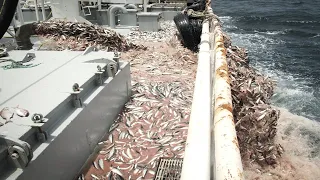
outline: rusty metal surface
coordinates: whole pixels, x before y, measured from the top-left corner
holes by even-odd
[[[224,46],[224,42],[223,35],[219,22],[216,18],[212,18],[210,31],[214,37],[210,40],[214,43],[213,49],[214,53],[214,75],[213,73],[214,81],[214,122],[213,127],[214,141],[214,158],[213,173],[214,179],[236,180],[244,179],[243,171],[240,153],[239,146],[235,129],[234,119],[233,119],[231,91],[230,85],[230,81],[228,71],[228,65],[226,59],[226,50]],[[213,15],[212,9],[209,7],[209,13]]]

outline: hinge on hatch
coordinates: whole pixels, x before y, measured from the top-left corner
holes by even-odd
[[[12,138],[7,136],[1,135],[0,136],[0,144],[4,143],[7,147],[9,157],[17,168],[21,168],[22,169],[26,167],[31,160],[33,156],[33,151],[32,153],[31,147],[27,142]]]

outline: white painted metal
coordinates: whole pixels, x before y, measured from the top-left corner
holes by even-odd
[[[30,116],[25,118],[13,117],[13,122],[0,127],[0,134],[28,142],[33,147],[33,159],[26,169],[18,169],[14,172],[10,171],[11,163],[6,161],[7,150],[5,150],[1,140],[0,145],[0,179],[16,180],[35,179],[43,179],[44,176],[46,180],[67,179],[73,179],[89,156],[93,151],[96,145],[107,131],[129,98],[131,90],[130,67],[129,63],[120,61],[120,70],[115,77],[104,79],[102,84],[98,86],[94,83],[96,78],[97,64],[103,68],[114,56],[114,52],[96,51],[90,52],[84,55],[82,51],[62,51],[58,52],[48,51],[9,51],[9,58],[21,61],[26,53],[35,53],[34,63],[42,62],[42,64],[32,68],[4,70],[0,68],[0,110],[4,107],[12,107],[18,105],[29,110],[30,114],[37,112],[42,114],[50,120],[40,128],[48,134],[48,140],[44,143],[36,142],[34,133],[39,130],[30,127],[26,122],[31,121]],[[83,101],[84,106],[81,108],[75,108],[70,104],[71,98],[69,94],[72,90],[71,86],[75,83],[77,83],[84,88]],[[50,161],[51,170],[47,165]]]
[[[101,10],[102,8],[102,4],[101,0],[98,0],[98,10]]]
[[[8,29],[6,32],[12,37],[14,38],[15,36],[15,34],[13,33]]]
[[[119,4],[143,4],[143,1],[145,0],[102,0],[103,3]]]
[[[144,0],[143,9],[144,7],[144,12],[147,12],[147,4],[148,4],[147,0]]]
[[[40,20],[39,15],[38,4],[37,0],[34,0],[35,5],[36,19],[38,23]]]
[[[138,8],[136,5],[132,4],[126,4],[123,6],[127,9],[133,9],[137,10]]]
[[[23,25],[24,24],[24,20],[21,7],[20,1],[19,0],[17,7],[17,11],[16,9],[18,16],[18,20],[20,23],[20,25]]]
[[[112,28],[115,28],[116,24],[115,19],[115,13],[116,11],[120,11],[122,13],[127,13],[127,9],[124,6],[120,5],[111,5],[108,9],[109,22],[109,26]]]
[[[187,141],[184,158],[182,171],[181,180],[210,180],[210,153],[211,133],[210,129],[212,116],[211,115],[212,108],[211,103],[211,67],[210,56],[209,33],[209,23],[205,22],[203,25],[200,49],[198,56],[198,66],[193,99],[192,108],[189,126]]]
[[[41,7],[43,19],[44,22],[46,19],[46,15],[44,6],[45,2],[45,0],[41,0]]]
[[[53,18],[70,21],[77,22],[84,22],[88,24],[92,24],[89,21],[80,16],[79,2],[76,0],[51,0],[51,5],[50,3]]]
[[[152,31],[156,32],[160,30],[161,29],[160,24],[160,19],[162,16],[162,12],[141,12],[137,13],[139,28],[140,31]]]
[[[15,16],[12,20],[12,22],[11,26],[15,27],[13,28],[18,27],[18,24],[16,18],[15,20]]]
[[[9,51],[10,58],[17,60],[21,60],[21,54],[27,54],[27,52],[36,52],[36,57],[32,62],[34,63],[32,64],[43,63],[38,66],[30,68],[11,70],[6,70],[0,69],[0,76],[2,77],[0,86],[2,89],[0,99],[0,109],[7,106],[10,107],[19,105],[26,108],[30,111],[31,115],[36,112],[41,112],[45,116],[71,94],[67,93],[72,90],[71,87],[76,81],[81,86],[95,73],[97,65],[103,66],[103,63],[85,63],[93,58],[90,56],[81,56],[82,52],[64,51],[58,53],[56,52],[30,51],[21,51],[15,52]],[[30,98],[35,97],[46,103],[36,103]],[[107,57],[112,57],[112,53],[98,52]],[[43,88],[47,88],[46,91],[38,91]],[[0,132],[5,126],[0,126]],[[19,79],[23,77],[29,77],[25,79]],[[15,85],[11,84],[16,81]],[[17,119],[16,123],[20,123]],[[69,76],[65,77],[67,73]],[[61,80],[63,76],[63,82]]]
[[[224,46],[224,42],[223,35],[220,24],[217,19],[213,18],[211,22],[211,27],[210,32],[214,33],[214,59],[215,63],[214,80],[214,118],[213,131],[214,137],[213,141],[214,145],[214,162],[213,171],[214,179],[218,180],[222,179],[227,180],[243,180],[244,178],[239,146],[236,133],[232,110],[232,103],[230,81],[228,73],[228,64],[226,58],[226,50]],[[209,12],[212,16],[213,14],[212,10],[210,7]]]

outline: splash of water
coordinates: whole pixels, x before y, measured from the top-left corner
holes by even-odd
[[[264,180],[283,180],[287,179],[292,180],[319,180],[320,178],[320,131],[320,123],[303,117],[295,115],[291,113],[287,110],[282,108],[278,108],[281,112],[280,118],[278,122],[278,132],[276,138],[276,142],[281,144],[284,147],[285,151],[283,155],[280,160],[280,163],[274,167],[270,167],[263,169],[257,165],[253,165],[245,168],[245,175],[247,179]]]

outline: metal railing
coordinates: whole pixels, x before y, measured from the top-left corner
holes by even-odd
[[[219,180],[243,180],[244,178],[239,146],[236,134],[234,121],[232,111],[233,111],[231,94],[230,81],[228,71],[228,66],[226,58],[226,51],[224,44],[223,34],[218,20],[214,18],[210,18],[203,23],[200,47],[198,58],[198,66],[193,99],[188,135],[182,171],[181,180],[193,180],[197,179],[206,180],[212,179]],[[211,17],[214,17],[212,10],[209,6],[207,10]]]
[[[233,111],[231,91],[230,83],[230,79],[228,71],[228,65],[226,57],[226,50],[224,46],[224,42],[223,33],[220,24],[217,19],[213,18],[210,23],[211,27],[209,32],[212,32],[214,36],[213,42],[214,46],[210,48],[214,51],[214,85],[213,89],[214,93],[214,104],[213,131],[214,155],[213,159],[214,159],[213,173],[214,179],[221,180],[219,179],[230,180],[237,180],[244,179],[242,164],[241,159],[239,146],[235,129],[235,125],[232,111]],[[210,7],[208,10],[211,15],[213,15],[212,9]]]
[[[211,131],[210,129],[212,121],[211,109],[211,96],[212,98],[211,89],[212,85],[211,74],[210,50],[209,37],[209,22],[207,21],[203,23],[200,47],[200,50],[198,54],[198,65],[193,98],[192,106],[192,110],[190,119],[189,126],[187,141],[185,149],[185,154],[183,164],[181,179],[184,180],[205,180],[210,179],[210,157]]]

